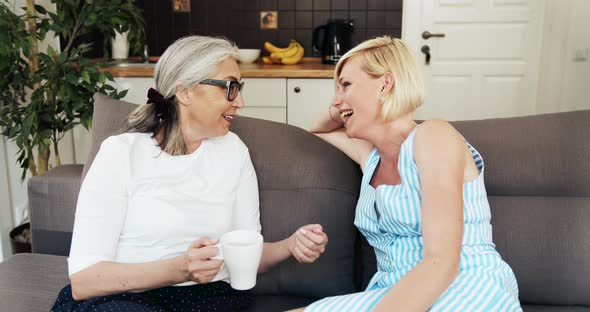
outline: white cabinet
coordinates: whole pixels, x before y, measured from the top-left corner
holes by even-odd
[[[319,115],[323,109],[327,109],[334,95],[334,86],[333,79],[281,78],[243,78],[245,84],[243,94],[246,107],[238,112],[240,115],[264,119],[291,124],[302,128],[308,130]]]
[[[287,119],[287,97],[286,90],[287,80],[284,78],[244,78],[241,80],[245,82],[242,94],[245,103],[245,107],[238,111],[238,115],[263,119],[279,122],[286,123]]]
[[[321,112],[327,110],[333,98],[335,89],[333,79],[287,79],[287,123],[293,125],[309,130],[313,123],[318,117]]]

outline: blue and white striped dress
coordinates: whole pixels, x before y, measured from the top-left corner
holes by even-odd
[[[423,259],[423,245],[420,221],[421,194],[420,180],[413,153],[413,142],[417,126],[405,140],[401,147],[398,166],[401,181],[400,185],[380,185],[375,189],[369,184],[381,157],[376,149],[372,150],[366,161],[360,196],[356,209],[355,224],[375,250],[378,268],[365,291],[353,294],[326,298],[310,305],[304,311],[370,311],[387,292],[407,273]],[[511,268],[501,259],[492,241],[491,214],[484,183],[484,164],[481,155],[467,142],[480,173],[478,178],[463,184],[464,222],[459,274],[454,281],[430,309],[430,311],[522,311],[519,303],[517,282]]]

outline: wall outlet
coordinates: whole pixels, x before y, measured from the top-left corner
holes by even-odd
[[[573,60],[577,62],[582,62],[587,61],[590,56],[590,49],[588,48],[579,48],[574,50],[574,55]]]

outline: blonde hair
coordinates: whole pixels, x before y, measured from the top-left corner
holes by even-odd
[[[128,126],[125,131],[152,133],[153,138],[161,129],[163,133],[162,142],[159,142],[165,152],[171,155],[183,155],[187,153],[187,149],[181,134],[178,105],[175,96],[176,92],[193,87],[212,75],[217,66],[229,57],[237,58],[237,48],[235,44],[224,38],[220,38],[201,36],[189,36],[177,40],[167,48],[155,66],[155,88],[166,100],[166,116],[159,116],[155,103],[142,105],[132,112],[128,119]],[[175,88],[177,83],[181,85],[180,89]]]
[[[362,69],[371,76],[376,78],[380,77],[389,72],[393,75],[394,83],[393,87],[389,93],[383,97],[381,115],[384,121],[388,122],[404,114],[415,111],[423,102],[424,94],[424,86],[421,68],[418,67],[416,60],[413,54],[406,44],[402,40],[385,36],[372,39],[363,42],[346,53],[339,61],[336,66],[334,78],[337,83],[343,67],[346,62],[353,57],[358,56],[362,58]]]

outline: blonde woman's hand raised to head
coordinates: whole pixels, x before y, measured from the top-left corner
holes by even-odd
[[[328,109],[321,112],[314,124],[309,130],[309,131],[340,150],[343,152],[359,165],[363,170],[364,164],[369,154],[373,147],[371,143],[361,139],[349,138],[344,127],[344,122],[341,116],[338,108],[331,104]]]

